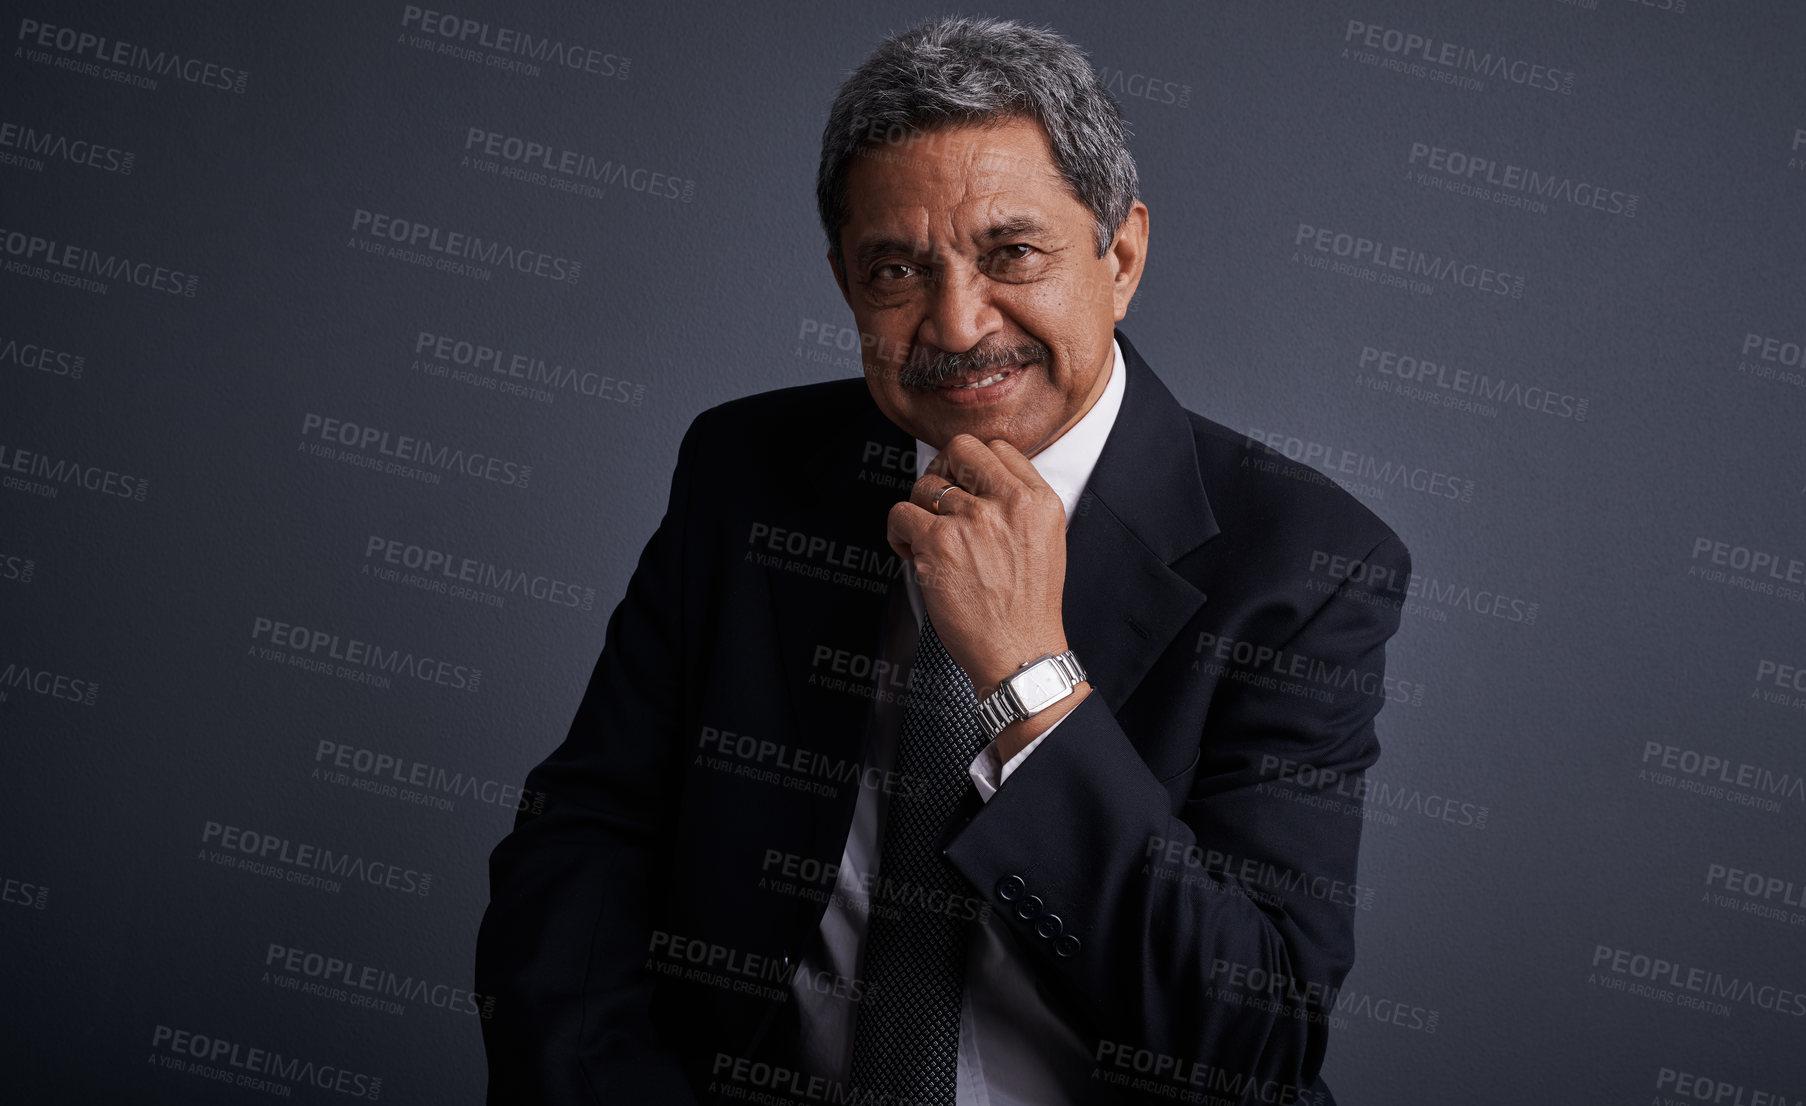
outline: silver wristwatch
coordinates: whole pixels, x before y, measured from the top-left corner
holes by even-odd
[[[988,739],[994,740],[1009,723],[1031,717],[1072,693],[1077,683],[1088,678],[1072,650],[1059,654],[1045,654],[1024,663],[1018,671],[1005,678],[997,689],[978,704],[979,719]]]

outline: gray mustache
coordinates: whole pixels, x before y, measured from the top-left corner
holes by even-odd
[[[1018,345],[953,353],[941,352],[920,360],[913,360],[898,371],[898,382],[907,387],[926,388],[934,387],[964,373],[978,370],[1045,362],[1050,356],[1050,349],[1039,343],[1026,343]]]

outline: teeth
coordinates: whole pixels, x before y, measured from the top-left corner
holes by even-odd
[[[997,382],[1004,378],[1007,374],[1007,370],[996,373],[977,381],[968,384],[954,386],[959,389],[971,389],[988,386]]]

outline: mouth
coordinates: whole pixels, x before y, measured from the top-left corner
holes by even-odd
[[[1028,364],[1015,363],[967,370],[932,387],[929,392],[937,402],[963,409],[991,408],[1012,403],[1031,379]]]
[[[977,372],[964,374],[959,378],[936,385],[940,390],[965,391],[981,390],[1002,382],[1019,370],[1016,365],[1004,368],[990,370],[982,374]]]

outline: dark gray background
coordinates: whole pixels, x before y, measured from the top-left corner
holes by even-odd
[[[192,298],[111,281],[103,294],[0,271],[0,445],[149,479],[142,503],[62,484],[54,497],[0,488],[0,853],[4,1081],[11,1101],[259,1101],[270,1096],[158,1066],[160,1024],[381,1077],[385,1102],[479,1102],[483,1076],[478,1017],[408,1000],[398,1015],[282,988],[265,971],[272,943],[438,983],[468,988],[488,851],[510,825],[511,808],[464,795],[448,811],[315,778],[321,740],[513,785],[562,738],[636,556],[662,513],[678,438],[697,411],[745,393],[858,373],[846,307],[829,277],[811,193],[821,125],[838,82],[883,36],[939,9],[905,6],[503,4],[461,0],[441,10],[628,58],[625,79],[560,69],[526,76],[410,48],[403,4],[27,4],[5,2],[0,121],[133,153],[129,175],[1,145],[0,228],[199,274]],[[1389,670],[1426,688],[1421,705],[1388,705],[1379,718],[1390,817],[1367,822],[1360,881],[1376,889],[1325,1074],[1343,1102],[1651,1103],[1684,1071],[1740,1088],[1806,1098],[1801,1017],[1732,996],[1718,1013],[1610,988],[1639,980],[1594,964],[1603,945],[1794,993],[1806,988],[1806,904],[1768,919],[1712,899],[1711,865],[1775,875],[1802,894],[1806,695],[1759,679],[1763,664],[1806,666],[1805,602],[1710,578],[1712,542],[1806,560],[1802,267],[1806,237],[1806,10],[1780,0],[1243,3],[1030,4],[973,9],[1050,25],[1084,47],[1122,97],[1151,219],[1150,265],[1124,330],[1185,405],[1222,422],[1473,483],[1467,502],[1345,476],[1409,544],[1427,589],[1389,650]],[[407,680],[383,691],[258,659],[250,631],[260,615],[480,667],[477,693]],[[300,452],[308,411],[531,464],[527,489],[450,474],[433,487]],[[365,253],[350,244],[359,207],[581,260],[575,285],[499,269],[483,282]],[[593,587],[589,611],[509,595],[500,609],[365,576],[372,534]],[[426,897],[352,881],[326,892],[208,863],[210,820],[432,874]],[[633,402],[562,392],[548,405],[411,369],[420,331],[452,335],[629,382]],[[1523,276],[1521,298],[1437,283],[1423,295],[1307,266],[1294,243],[1303,223]],[[66,26],[247,71],[242,94],[163,77],[154,91],[91,76],[21,50],[21,19]],[[689,182],[675,200],[608,181],[597,198],[485,175],[460,163],[475,126]],[[1454,194],[1409,176],[1416,142],[1638,196],[1634,217],[1551,198],[1541,212]],[[1566,94],[1492,77],[1475,90],[1368,63],[1346,39],[1351,19],[1573,73]],[[1363,347],[1408,354],[1587,403],[1584,420],[1498,402],[1490,414],[1374,390]],[[1755,769],[1754,790],[1681,771],[1658,783],[1648,742]],[[99,684],[92,706],[32,690],[41,672]],[[82,356],[81,376],[30,367],[31,346]],[[1743,352],[1749,334],[1794,343],[1792,366]],[[1535,621],[1483,614],[1482,592]],[[342,1097],[304,1082],[296,1102]]]

